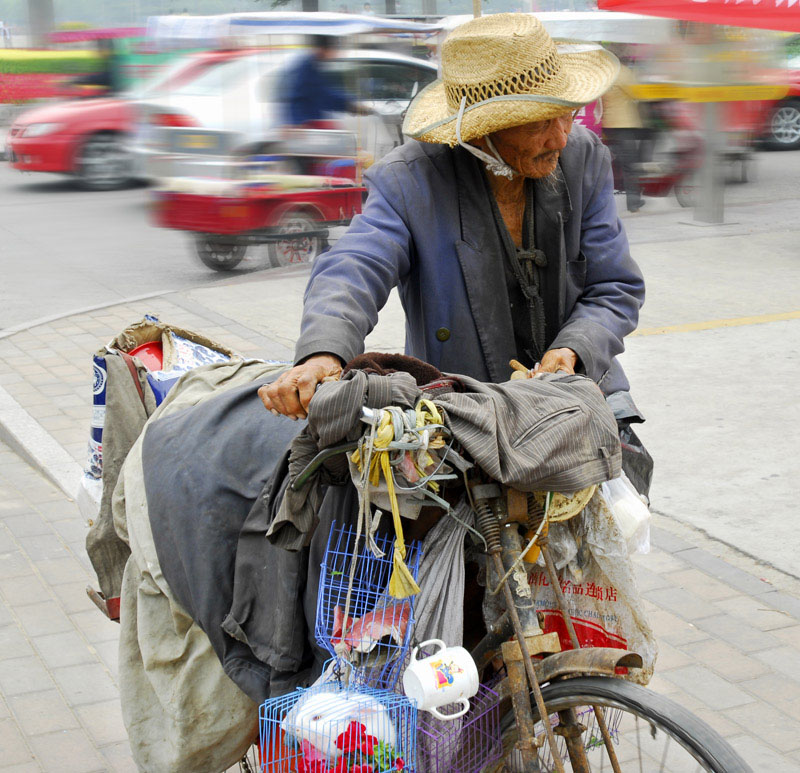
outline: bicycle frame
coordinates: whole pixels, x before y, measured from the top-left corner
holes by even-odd
[[[581,648],[565,603],[546,538],[539,537],[538,542],[544,558],[546,571],[570,637],[573,649],[562,652],[557,634],[545,634],[539,624],[530,587],[521,560],[524,548],[518,524],[523,523],[532,529],[545,513],[536,513],[530,496],[493,484],[480,483],[471,489],[479,530],[486,541],[493,572],[487,570],[487,593],[495,583],[491,580],[493,573],[500,582],[506,603],[506,612],[473,650],[472,654],[480,671],[500,654],[508,674],[497,689],[503,699],[510,697],[520,738],[517,745],[526,773],[539,773],[538,748],[542,743],[536,738],[530,696],[532,692],[540,718],[548,717],[541,694],[540,683],[577,676],[594,675],[613,676],[617,667],[642,667],[642,658],[634,652],[608,648]],[[564,737],[573,773],[590,773],[582,739],[585,727],[579,723],[574,710],[559,712],[559,724],[553,729],[548,721],[543,721],[544,732],[556,769],[562,773],[564,769],[556,746],[555,733]],[[613,770],[620,773],[620,768],[600,706],[593,706],[594,711]],[[541,661],[532,661],[533,655],[547,655]]]

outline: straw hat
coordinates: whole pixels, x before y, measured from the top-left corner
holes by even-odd
[[[504,13],[476,18],[456,28],[444,41],[442,53],[442,77],[421,91],[408,108],[402,131],[409,136],[426,142],[458,144],[456,127],[463,99],[464,107],[460,123],[461,139],[466,142],[502,129],[552,118],[588,104],[598,98],[613,84],[619,69],[618,59],[597,44],[574,41],[554,42],[536,16],[520,13]]]

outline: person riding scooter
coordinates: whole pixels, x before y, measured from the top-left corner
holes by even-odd
[[[615,356],[623,351],[623,338],[636,327],[644,295],[644,278],[629,252],[627,239],[616,213],[609,153],[596,136],[573,123],[574,110],[599,98],[613,83],[620,67],[616,58],[597,44],[555,44],[536,17],[524,14],[497,14],[469,21],[452,32],[443,45],[442,78],[420,92],[408,109],[403,132],[414,140],[394,150],[365,174],[370,191],[364,210],[334,248],[316,259],[305,295],[301,334],[295,350],[295,366],[259,392],[268,410],[295,418],[304,418],[317,384],[359,353],[393,287],[398,286],[407,319],[406,352],[443,370],[497,383],[508,379],[508,361],[515,357],[535,372],[581,372],[596,381],[606,395],[617,393],[630,415],[639,416],[628,395],[629,384]]]

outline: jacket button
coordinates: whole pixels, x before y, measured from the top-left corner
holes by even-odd
[[[450,339],[450,330],[444,327],[440,327],[436,332],[436,337],[439,341],[444,342]]]

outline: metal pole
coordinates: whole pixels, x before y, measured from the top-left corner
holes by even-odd
[[[724,171],[722,167],[722,158],[720,138],[719,116],[721,111],[719,102],[706,102],[703,106],[704,122],[704,156],[700,176],[700,196],[694,210],[694,220],[711,224],[720,224],[724,222]],[[699,47],[704,61],[705,81],[711,84],[722,84],[722,75],[720,64],[721,56],[725,45],[719,41],[717,30],[709,30],[709,34],[715,37],[706,45]]]
[[[481,4],[481,0],[473,0],[473,12],[474,18],[478,18],[482,15]]]

